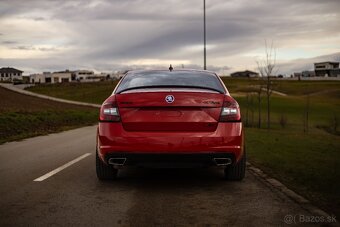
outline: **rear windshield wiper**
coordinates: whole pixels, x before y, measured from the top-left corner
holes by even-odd
[[[119,94],[126,91],[131,90],[139,89],[152,88],[195,88],[199,89],[212,90],[222,94],[225,92],[218,89],[209,87],[198,86],[186,85],[154,85],[152,86],[139,86],[127,88],[120,90],[117,93]]]

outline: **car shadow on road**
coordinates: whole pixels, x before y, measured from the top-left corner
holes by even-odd
[[[151,187],[160,189],[163,188],[178,188],[179,186],[182,188],[189,187],[191,188],[197,186],[209,186],[225,184],[232,184],[233,182],[224,180],[224,175],[223,168],[205,168],[171,169],[165,169],[143,168],[134,168],[120,169],[117,180],[102,182],[109,187],[118,185],[121,186],[134,187],[142,185],[144,187]]]

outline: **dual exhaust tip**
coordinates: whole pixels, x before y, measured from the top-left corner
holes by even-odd
[[[222,167],[232,164],[232,160],[229,158],[215,158],[213,159],[216,165],[218,166],[222,166]]]
[[[126,158],[110,158],[108,162],[109,164],[114,166],[115,167],[120,167],[124,166],[125,162],[126,162]]]
[[[108,162],[109,164],[114,166],[115,167],[119,168],[124,166],[126,162],[126,158],[110,158]],[[213,158],[213,160],[216,166],[220,166],[223,167],[232,164],[232,160],[229,158]]]

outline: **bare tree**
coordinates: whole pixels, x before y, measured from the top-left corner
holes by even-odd
[[[333,118],[331,118],[330,125],[331,130],[333,131],[336,136],[339,124],[339,120],[335,112],[333,114]]]
[[[258,90],[257,90],[258,106],[258,128],[261,128],[261,119],[262,121],[261,116],[261,101],[262,97],[261,96],[263,89],[262,83],[261,85],[260,83]]]
[[[308,122],[309,124],[309,118],[310,102],[310,95],[308,94],[306,98],[305,106],[304,111],[304,119],[303,124],[304,122],[303,126],[304,124],[304,133],[308,133],[309,126]]]
[[[254,127],[254,108],[253,99],[253,95],[250,96],[251,100],[250,98],[250,102],[251,110],[250,108],[251,112],[251,127]]]
[[[256,61],[258,70],[262,78],[266,78],[266,86],[265,86],[267,101],[267,127],[269,130],[270,126],[270,97],[272,93],[272,87],[271,76],[273,76],[273,73],[276,66],[276,51],[273,46],[273,41],[272,41],[270,46],[267,45],[267,41],[265,39],[265,57],[260,59]]]
[[[248,112],[249,106],[249,92],[247,92],[246,95],[246,117],[245,126],[248,127],[249,127],[248,113],[249,111]]]

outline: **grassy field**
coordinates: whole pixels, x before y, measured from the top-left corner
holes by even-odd
[[[305,196],[319,206],[330,212],[340,216],[340,146],[339,127],[334,129],[335,125],[339,124],[340,116],[340,81],[294,81],[274,80],[273,85],[275,90],[288,94],[288,96],[271,95],[271,129],[266,129],[266,108],[267,104],[263,95],[262,102],[262,120],[261,129],[257,128],[258,110],[257,95],[250,92],[262,82],[258,80],[222,78],[232,95],[237,94],[236,98],[242,108],[242,120],[249,122],[246,131],[246,144],[250,162],[281,181],[297,192]],[[102,103],[113,91],[115,83],[109,82],[102,82],[98,83],[76,84],[41,85],[30,88],[29,90],[36,92],[67,99],[97,103]],[[308,98],[309,102],[308,132],[304,132],[304,117]],[[284,118],[286,122],[283,126],[280,122]],[[248,92],[248,102],[246,96]]]
[[[41,85],[28,88],[27,90],[46,95],[65,99],[84,102],[100,104],[112,93],[118,81],[102,81],[104,82],[82,83],[73,83],[51,84],[41,84]]]
[[[311,95],[325,92],[325,93],[337,91],[339,92],[340,88],[340,81],[306,81],[304,80],[300,81],[294,80],[290,80],[273,79],[271,82],[274,89],[275,90],[280,92],[285,93],[291,96]],[[225,83],[230,92],[234,92],[243,91],[241,92],[251,91],[254,86],[263,85],[266,81],[258,79],[240,78],[222,77],[223,82]],[[340,93],[336,93],[339,95]],[[339,96],[336,97],[339,98]]]
[[[340,199],[339,184],[340,174],[340,159],[339,155],[340,147],[339,136],[331,135],[324,132],[304,134],[300,132],[287,129],[273,130],[246,128],[246,144],[248,152],[248,159],[254,165],[260,168],[269,175],[279,180],[293,190],[304,196],[319,206],[331,213],[339,215]]]
[[[0,87],[0,113],[0,144],[5,142],[22,139],[24,138],[51,133],[82,126],[96,123],[98,118],[98,109],[94,108],[82,107],[45,100],[20,94]]]

